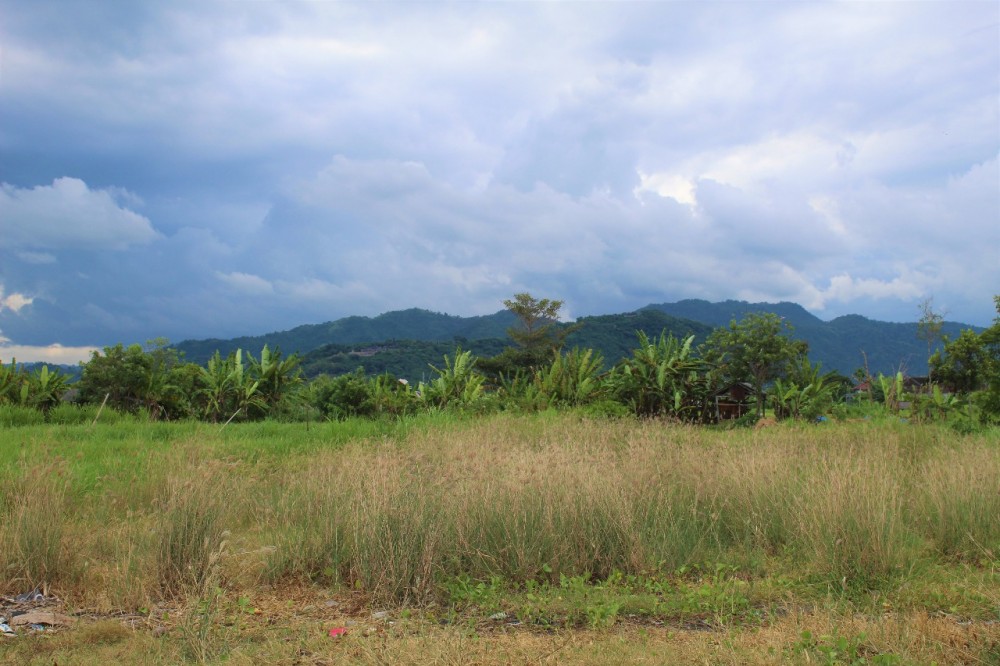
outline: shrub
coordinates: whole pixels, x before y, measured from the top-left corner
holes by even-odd
[[[31,407],[16,405],[0,405],[0,426],[8,427],[34,425],[45,423],[45,415],[40,411]]]

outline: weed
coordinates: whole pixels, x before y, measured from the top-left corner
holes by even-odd
[[[193,480],[172,482],[157,534],[159,542],[157,568],[161,589],[167,596],[176,596],[192,589],[200,589],[206,585],[222,554],[228,533],[222,528],[222,497],[218,487],[211,483],[211,479],[204,475]]]
[[[444,581],[440,584],[447,594],[450,603],[460,607],[474,606],[487,613],[491,613],[499,609],[503,590],[502,578],[495,576],[491,577],[489,581],[479,581],[471,579],[468,575],[463,574]]]
[[[63,551],[67,484],[65,469],[60,463],[22,468],[21,474],[4,489],[0,513],[3,519],[0,525],[0,560],[3,564],[4,577],[8,585],[12,583],[22,590],[40,587],[57,581],[68,582],[72,578],[73,558]]]
[[[895,654],[873,652],[867,645],[867,636],[863,632],[854,636],[845,636],[835,632],[814,637],[810,631],[804,630],[792,649],[793,653],[827,666],[862,666],[867,665],[892,666],[901,663],[901,659]]]

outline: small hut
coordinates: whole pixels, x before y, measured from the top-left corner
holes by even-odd
[[[720,421],[724,420],[737,419],[752,411],[753,405],[754,389],[752,385],[746,382],[734,382],[720,389],[712,395],[715,409],[715,418]]]

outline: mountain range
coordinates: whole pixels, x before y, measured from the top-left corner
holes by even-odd
[[[285,331],[228,339],[187,340],[174,346],[190,361],[202,364],[217,350],[224,355],[241,347],[257,355],[265,343],[287,354],[300,353],[307,377],[324,373],[335,375],[361,368],[368,374],[390,372],[396,376],[419,378],[429,372],[428,364],[441,365],[443,356],[459,346],[481,356],[493,356],[510,343],[505,332],[518,321],[507,309],[485,316],[462,317],[415,308],[381,314],[375,317],[352,316],[320,324],[304,325]],[[918,337],[918,323],[895,323],[872,320],[859,315],[847,315],[825,322],[795,303],[753,303],[731,300],[716,303],[694,299],[651,305],[633,312],[579,318],[566,340],[567,347],[592,348],[601,352],[608,367],[635,349],[638,330],[653,338],[664,332],[680,337],[695,334],[697,343],[703,342],[714,328],[725,326],[749,313],[775,313],[794,327],[794,337],[808,341],[810,359],[821,362],[824,369],[849,374],[866,363],[872,373],[901,370],[914,376],[927,373],[927,343]],[[966,328],[980,329],[955,322],[944,322],[941,333],[953,337]]]

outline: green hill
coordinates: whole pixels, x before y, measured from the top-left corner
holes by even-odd
[[[413,308],[372,317],[353,316],[321,324],[305,325],[281,332],[223,340],[188,340],[175,346],[190,361],[202,364],[218,349],[224,356],[240,347],[256,355],[265,343],[288,354],[302,354],[306,375],[350,373],[361,366],[368,374],[389,373],[416,380],[428,372],[428,363],[440,365],[443,355],[452,353],[458,344],[480,356],[495,356],[508,342],[505,331],[517,321],[506,309],[486,316],[462,317]],[[821,362],[825,369],[850,374],[865,363],[861,351],[866,352],[871,372],[893,372],[901,367],[910,375],[926,375],[927,344],[917,336],[917,324],[880,322],[856,315],[842,316],[826,323],[795,303],[751,303],[731,300],[717,303],[700,300],[685,300],[674,303],[653,304],[635,312],[579,318],[566,340],[567,347],[592,348],[602,353],[608,366],[633,352],[639,330],[654,338],[664,331],[680,338],[694,333],[697,343],[703,342],[714,328],[742,318],[746,314],[768,312],[781,316],[795,328],[795,336],[810,343],[810,359]],[[969,326],[945,321],[943,332],[953,337]]]
[[[631,356],[633,351],[637,346],[637,332],[642,331],[652,339],[664,332],[679,338],[696,335],[696,344],[703,342],[714,328],[699,322],[668,315],[654,309],[644,309],[631,313],[583,317],[576,322],[579,328],[566,337],[566,347],[591,348],[601,352],[608,366],[612,365],[622,358]]]
[[[290,330],[224,340],[218,339],[190,340],[177,344],[175,348],[184,353],[186,360],[202,364],[217,350],[224,356],[237,349],[245,349],[257,354],[265,343],[272,347],[278,347],[286,354],[296,353],[304,354],[327,344],[352,345],[401,340],[434,341],[477,340],[494,338],[499,339],[506,338],[506,329],[515,323],[515,317],[505,310],[486,316],[461,317],[414,308],[386,313],[374,317],[352,316],[325,323],[298,326]]]
[[[447,341],[409,340],[392,340],[374,343],[324,345],[305,354],[303,360],[304,373],[311,377],[321,374],[337,375],[353,371],[360,367],[368,374],[379,374],[386,372],[415,381],[431,376],[430,364],[441,367],[443,356],[453,354],[457,344],[481,357],[496,356],[511,342],[505,338],[470,339],[454,337]],[[584,317],[577,321],[572,332],[566,338],[566,347],[591,348],[601,352],[608,368],[623,356],[629,356],[636,345],[637,331],[641,330],[651,337],[657,336],[664,331],[678,336],[697,335],[700,342],[710,333],[711,327],[695,322],[682,320],[651,309],[627,314]]]

